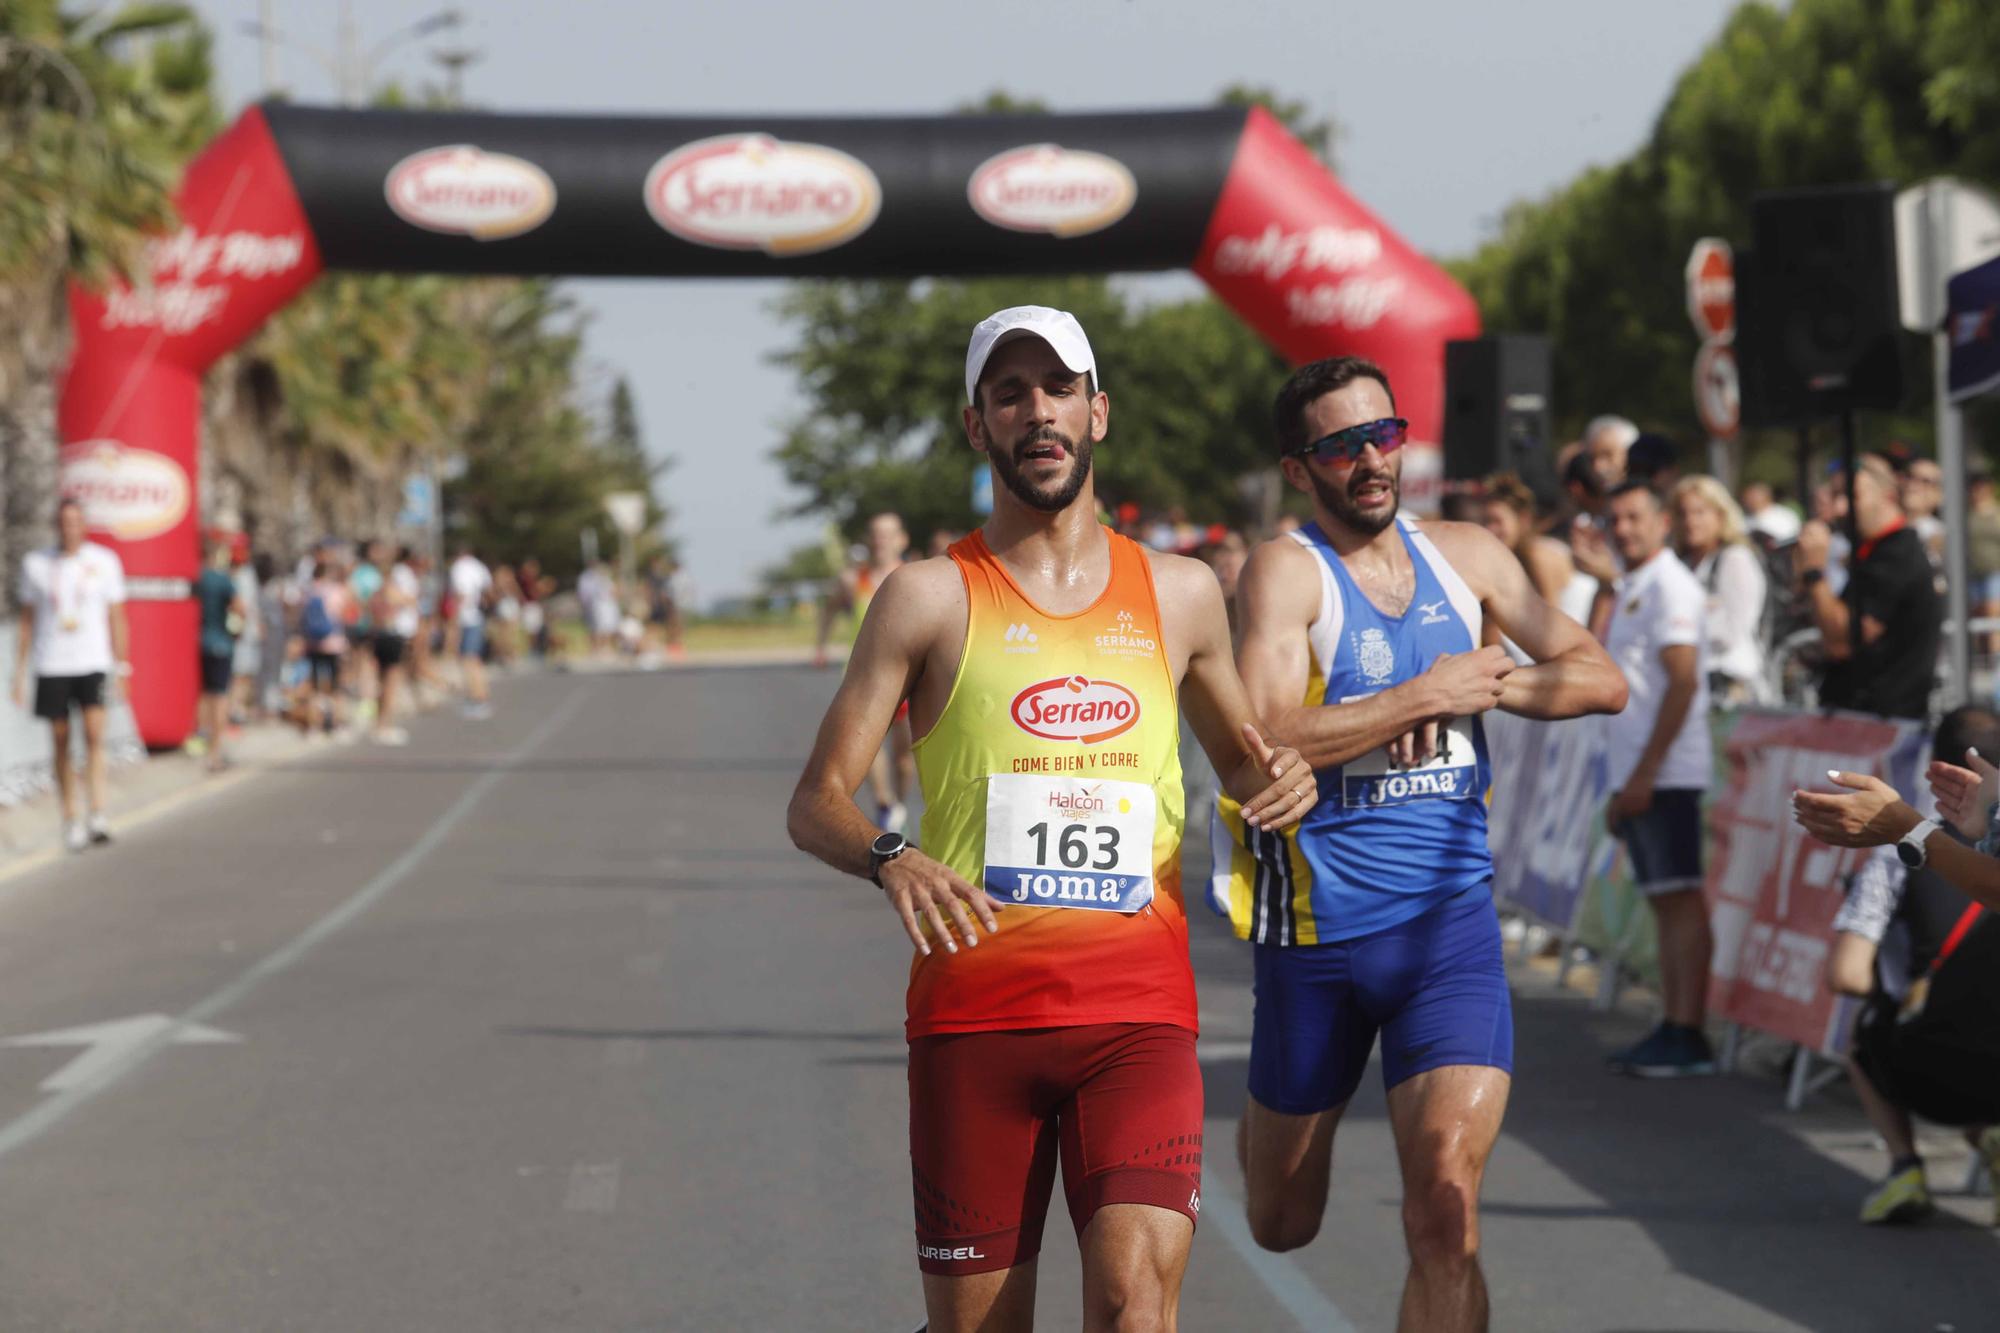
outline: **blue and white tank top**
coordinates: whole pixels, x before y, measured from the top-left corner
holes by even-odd
[[[1332,942],[1384,930],[1492,877],[1484,800],[1491,774],[1483,728],[1475,717],[1451,719],[1431,760],[1409,769],[1392,766],[1382,748],[1317,772],[1320,800],[1299,824],[1280,833],[1249,828],[1227,795],[1218,800],[1212,901],[1245,940],[1280,945]],[[1321,606],[1308,631],[1312,659],[1304,702],[1309,706],[1356,702],[1423,674],[1440,655],[1470,651],[1481,642],[1482,612],[1469,587],[1412,520],[1399,518],[1398,528],[1415,570],[1415,593],[1402,616],[1387,616],[1366,597],[1316,523],[1289,535],[1317,557],[1321,578]]]

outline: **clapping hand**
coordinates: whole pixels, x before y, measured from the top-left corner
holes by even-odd
[[[1869,775],[1829,770],[1829,780],[1848,790],[1842,793],[1796,792],[1793,799],[1796,821],[1814,837],[1830,846],[1871,847],[1895,843],[1921,820],[1889,784]]]
[[[1927,777],[1941,817],[1966,838],[1977,840],[1987,835],[1989,814],[2000,795],[2000,769],[1989,763],[1974,749],[1968,749],[1965,756],[1969,768],[1935,760],[1928,766]]]

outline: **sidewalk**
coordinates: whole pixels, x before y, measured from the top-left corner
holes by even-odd
[[[187,800],[217,794],[250,777],[282,766],[326,743],[309,739],[289,723],[269,721],[244,727],[224,744],[230,767],[221,773],[208,773],[205,758],[177,749],[107,766],[108,814],[114,837],[133,819],[148,819]],[[15,805],[0,805],[0,877],[61,854],[61,822],[56,794],[49,789]],[[458,695],[448,692],[422,695],[413,711],[397,710],[400,723],[459,705]],[[543,670],[538,664],[524,663],[491,675],[495,684]],[[340,745],[369,745],[365,730],[350,724]],[[46,748],[47,732],[41,728],[38,742]]]

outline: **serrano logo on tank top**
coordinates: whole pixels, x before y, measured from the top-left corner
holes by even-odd
[[[1051,679],[1028,686],[1015,696],[1010,711],[1016,726],[1031,735],[1048,740],[1097,744],[1132,730],[1140,718],[1140,703],[1133,691],[1115,682],[1076,675]]]

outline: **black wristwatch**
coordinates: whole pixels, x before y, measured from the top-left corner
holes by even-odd
[[[869,877],[880,887],[880,871],[882,866],[905,853],[912,846],[903,834],[895,832],[884,832],[871,843]]]
[[[1801,572],[1800,578],[1803,585],[1808,588],[1820,582],[1826,578],[1826,571],[1822,568],[1807,568]]]

